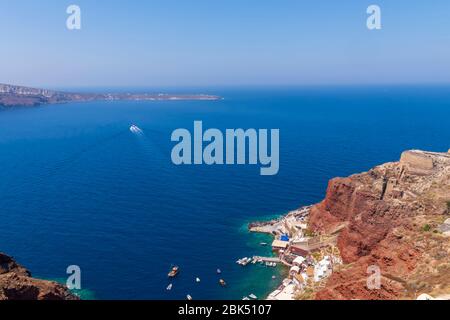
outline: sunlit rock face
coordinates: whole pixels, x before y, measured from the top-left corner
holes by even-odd
[[[339,232],[338,244],[344,263],[350,264],[345,271],[334,272],[328,281],[325,288],[317,293],[318,299],[383,299],[412,298],[419,282],[428,293],[434,290],[450,290],[450,269],[448,265],[448,256],[450,252],[450,240],[438,229],[448,212],[447,204],[450,200],[450,154],[427,152],[414,150],[403,153],[399,162],[383,164],[365,173],[353,175],[347,178],[337,178],[330,181],[325,199],[311,209],[310,220],[310,227],[318,233],[328,233]],[[367,288],[367,267],[375,264],[380,268],[383,279],[381,289],[373,291]]]
[[[31,274],[28,270],[16,263],[16,261],[10,257],[0,252],[0,300],[78,300],[78,298],[74,295],[65,287],[55,282],[41,280],[32,278]]]

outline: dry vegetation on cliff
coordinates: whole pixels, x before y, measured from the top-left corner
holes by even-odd
[[[70,293],[70,291],[65,287],[55,282],[48,281],[32,278],[29,271],[15,262],[12,258],[4,254],[0,253],[0,300],[78,300],[78,297]]]
[[[309,225],[316,233],[327,234],[343,226],[338,238],[338,244],[345,266],[331,275],[324,288],[315,291],[315,299],[415,299],[419,293],[438,295],[450,293],[450,237],[440,231],[439,227],[449,215],[450,183],[450,154],[418,151],[408,151],[403,154],[399,162],[385,164],[364,173],[345,178],[331,179],[324,201],[311,208]],[[367,268],[371,265],[380,266],[382,278],[380,290],[368,290],[367,285]]]

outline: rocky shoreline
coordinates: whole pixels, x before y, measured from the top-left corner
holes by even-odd
[[[442,153],[411,150],[403,153],[399,162],[387,163],[363,173],[344,178],[335,178],[330,181],[325,199],[320,203],[294,211],[283,217],[267,222],[251,223],[248,228],[252,232],[264,232],[275,236],[272,246],[276,255],[290,267],[289,275],[277,290],[270,294],[268,299],[281,300],[306,299],[336,299],[340,300],[355,299],[416,299],[424,296],[449,297],[450,289],[450,199],[450,153]],[[374,268],[380,271],[380,286],[375,289],[369,286],[368,280]],[[298,211],[307,210],[307,214],[299,215]]]
[[[2,253],[0,253],[0,300],[80,300],[77,296],[73,294],[64,286],[55,282],[37,279],[33,278],[28,270],[16,262],[13,258]]]
[[[248,224],[249,231],[271,234],[274,238],[272,245],[277,260],[289,268],[289,273],[278,289],[271,293],[267,298],[272,300],[331,299],[335,300],[366,299],[388,300],[433,298],[450,299],[450,188],[450,151],[441,153],[412,150],[403,153],[400,161],[383,164],[368,171],[345,178],[333,178],[329,183],[325,199],[320,203],[295,210],[282,217],[268,221]],[[0,300],[79,300],[77,296],[59,283],[32,278],[31,273],[7,255],[0,253]],[[368,281],[374,269],[379,271],[379,285],[375,288],[370,286]],[[257,259],[263,261],[264,256]]]

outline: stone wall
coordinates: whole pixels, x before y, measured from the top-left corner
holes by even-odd
[[[425,170],[431,170],[434,168],[433,159],[425,154],[417,152],[411,151],[407,151],[402,154],[400,161],[400,163],[407,165],[414,169]]]

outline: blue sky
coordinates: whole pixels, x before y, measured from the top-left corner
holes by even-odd
[[[313,1],[299,0],[177,0],[122,0],[71,0],[0,0],[0,28],[2,32],[2,48],[0,52],[0,82],[49,87],[130,86],[207,86],[234,85],[290,85],[418,83],[450,83],[450,0],[420,1],[317,0]],[[66,8],[71,4],[80,5],[82,12],[82,31],[70,31],[66,29]],[[366,27],[366,9],[371,4],[378,4],[382,10],[382,31],[369,31]]]

